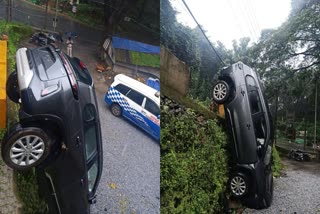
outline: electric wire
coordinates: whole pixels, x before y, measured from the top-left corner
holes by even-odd
[[[201,27],[200,25],[192,13],[185,1],[186,0],[182,0],[182,1],[187,9],[189,13],[192,17],[196,23],[198,27],[208,42],[210,46],[214,52],[217,56],[224,66],[226,66],[226,65],[215,49],[211,43],[209,39],[206,35],[204,31]]]

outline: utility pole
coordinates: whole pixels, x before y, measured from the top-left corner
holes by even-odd
[[[54,33],[57,25],[57,18],[58,4],[58,0],[56,0],[56,6],[55,10],[56,8],[55,13],[55,17],[53,23],[54,31]]]
[[[314,130],[314,149],[316,148],[317,144],[316,145],[317,141],[317,129],[316,131],[317,125],[317,77],[315,81],[315,86],[316,90],[315,91],[315,115]]]
[[[279,87],[277,87],[276,97],[275,106],[275,111],[274,126],[274,142],[276,146],[277,144],[277,121],[278,107],[279,91]]]
[[[7,22],[13,21],[12,20],[12,0],[7,0]]]

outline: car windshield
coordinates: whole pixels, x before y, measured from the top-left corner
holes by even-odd
[[[92,85],[93,82],[91,76],[86,68],[81,68],[80,64],[80,60],[76,58],[71,58],[67,55],[65,53],[65,55],[67,58],[72,67],[78,81],[82,82],[88,85]]]

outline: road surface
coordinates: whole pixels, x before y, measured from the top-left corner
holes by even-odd
[[[294,214],[292,213],[301,214],[320,214],[320,203],[319,199],[320,195],[320,163],[308,162],[300,162],[284,158],[283,162],[285,166],[284,174],[279,178],[274,179],[274,193],[273,202],[271,206],[267,209],[261,210],[257,210],[247,209],[242,213],[251,214],[277,214],[281,213],[286,214]]]

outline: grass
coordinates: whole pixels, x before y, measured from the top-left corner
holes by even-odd
[[[134,64],[144,66],[148,66],[153,67],[160,68],[160,55],[154,54],[149,54],[138,52],[130,51],[130,53],[131,63]]]

